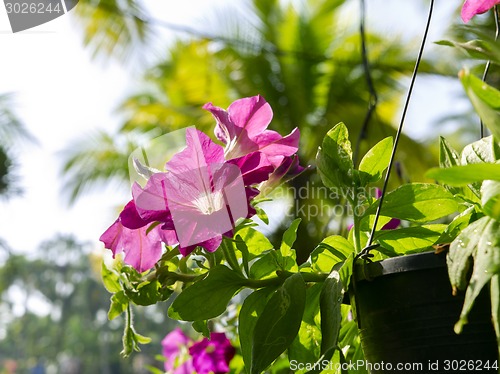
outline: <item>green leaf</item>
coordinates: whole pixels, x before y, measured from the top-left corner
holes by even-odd
[[[475,300],[484,286],[490,281],[492,277],[500,272],[500,222],[486,217],[486,224],[483,232],[476,232],[475,235],[479,236],[475,253],[473,253],[474,259],[474,263],[472,275],[466,293],[463,308],[459,320],[455,326],[455,332],[460,333],[463,327],[467,322],[467,318]]]
[[[500,221],[500,182],[487,180],[483,182],[481,189],[482,201],[483,211],[489,216],[499,221]]]
[[[460,156],[458,152],[449,144],[445,138],[440,137],[439,164],[440,168],[448,168],[454,166],[460,165]],[[445,186],[449,191],[455,195],[457,194],[464,193],[462,188],[453,187],[449,186]]]
[[[253,279],[262,279],[268,277],[276,272],[276,271],[281,269],[281,266],[278,260],[281,256],[278,251],[274,251],[266,254],[256,261],[253,264],[250,269],[250,277]]]
[[[380,180],[383,174],[383,172],[388,166],[392,150],[393,141],[392,137],[387,137],[379,142],[367,152],[361,161],[358,169],[362,172],[361,177],[361,185],[363,186],[371,182],[376,182]]]
[[[237,235],[235,239],[232,243],[232,246],[233,250],[237,250],[241,252],[241,253],[243,268],[247,277],[251,273],[249,272],[249,268],[250,254],[248,248],[246,244],[241,237],[242,236]]]
[[[461,154],[461,164],[464,165],[468,164],[485,163],[494,163],[496,160],[495,150],[496,144],[492,135],[481,139],[465,146]]]
[[[383,247],[388,249],[398,255],[420,252],[422,249],[426,249],[435,244],[447,226],[443,224],[435,224],[433,225],[427,225],[405,228],[390,230],[386,230],[380,231],[376,234],[375,238]]]
[[[307,289],[306,294],[306,304],[303,317],[299,331],[297,335],[288,350],[288,355],[289,361],[295,360],[297,362],[307,363],[310,362],[316,362],[320,356],[320,352],[322,336],[321,330],[319,326],[320,322],[320,296],[323,285],[322,283],[317,283]]]
[[[253,337],[252,365],[250,370],[251,374],[259,374],[264,370],[290,346],[299,330],[305,306],[306,294],[306,290],[305,283],[300,273],[296,273],[286,279],[282,286],[277,290],[269,300],[255,325]]]
[[[244,278],[237,273],[222,265],[220,265],[211,269],[207,277],[204,279],[195,283],[180,293],[176,298],[168,311],[169,317],[180,320],[190,321],[207,320],[218,316],[224,312],[229,302],[234,295],[244,284]]]
[[[257,205],[255,205],[254,208],[256,212],[257,217],[262,220],[265,224],[269,224],[269,219],[267,214],[262,208]]]
[[[126,310],[129,303],[129,300],[125,294],[124,291],[120,291],[112,295],[110,308],[108,312],[108,320],[112,320],[121,314]]]
[[[264,252],[268,250],[275,248],[266,237],[260,232],[250,227],[246,227],[236,232],[245,243],[247,247],[249,254],[249,261],[260,255]]]
[[[447,264],[450,281],[454,294],[459,290],[465,290],[467,283],[467,277],[471,263],[472,256],[475,251],[481,236],[481,234],[485,229],[489,221],[488,217],[484,217],[472,223],[461,232],[454,241],[450,244],[450,248],[447,257]]]
[[[500,341],[500,275],[497,274],[492,277],[491,282],[490,293],[491,297],[492,319],[496,334],[497,338],[497,341]],[[500,345],[499,348],[500,351]]]
[[[347,128],[343,123],[339,123],[327,133],[323,140],[322,145],[318,150],[316,160],[318,171],[325,186],[330,187],[350,187],[352,184],[352,176],[353,166],[351,144],[348,138],[348,132]]]
[[[437,41],[436,44],[446,46],[454,47],[459,49],[466,53],[470,58],[482,60],[491,60],[495,61],[500,62],[500,52],[498,48],[492,42],[485,40],[476,39],[464,43],[460,42],[445,40]]]
[[[453,195],[443,187],[435,184],[417,183],[403,185],[387,194],[384,200],[381,214],[385,216],[420,223],[430,222],[456,212],[459,207]],[[365,214],[375,214],[378,206],[378,200],[370,206]],[[441,170],[451,170],[449,169],[438,169]]]
[[[474,221],[476,216],[475,211],[475,207],[471,206],[461,213],[459,215],[455,216],[451,223],[448,225],[441,235],[437,242],[438,244],[447,243],[451,243],[459,235],[461,231],[468,227],[471,222]]]
[[[151,282],[146,282],[137,287],[137,289],[125,289],[125,292],[128,298],[136,304],[139,305],[144,306],[156,304],[161,299],[165,296],[159,293],[160,283],[155,280]]]
[[[484,180],[493,180],[500,181],[500,164],[493,164],[485,163],[483,164],[472,164],[452,167],[447,169],[435,168],[430,169],[426,174],[426,177],[431,178],[443,183],[455,186],[467,185],[476,182],[481,182]]]
[[[448,168],[454,166],[460,165],[460,157],[458,153],[448,142],[445,138],[441,137],[440,138],[439,164],[441,168]]]
[[[321,345],[321,354],[325,356],[328,352],[332,352],[336,348],[340,330],[342,317],[341,312],[341,305],[343,300],[344,290],[342,283],[340,279],[340,274],[336,271],[332,271],[324,283],[320,299],[321,321],[322,340]]]
[[[473,75],[468,71],[462,70],[460,74],[460,79],[464,87],[466,92],[476,111],[485,124],[496,138],[500,140],[500,91],[497,90]]]
[[[310,256],[311,262],[311,267],[317,272],[330,273],[334,265],[346,259],[350,254],[354,252],[354,247],[348,240],[341,236],[335,235],[326,238],[314,249]]]
[[[302,219],[298,218],[291,223],[289,228],[284,232],[282,241],[280,249],[281,254],[284,256],[288,256],[292,255],[292,250],[293,244],[294,244],[297,237],[297,230],[301,220]]]
[[[110,269],[108,269],[103,260],[102,262],[101,273],[102,279],[104,286],[108,292],[113,293],[119,292],[122,289],[119,280],[119,274],[118,274],[114,271]]]
[[[210,331],[206,320],[201,320],[199,321],[194,321],[192,324],[193,329],[198,332],[202,334],[205,337],[209,339],[210,337]]]
[[[266,305],[270,294],[275,290],[275,288],[267,287],[254,292],[246,297],[241,308],[238,319],[238,332],[243,359],[246,367],[249,368],[251,367],[253,340],[253,333],[258,319]]]

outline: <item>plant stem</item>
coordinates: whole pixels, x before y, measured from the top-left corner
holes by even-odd
[[[412,76],[407,96],[405,102],[399,126],[395,138],[389,164],[384,181],[383,187],[376,213],[372,229],[368,240],[367,247],[370,247],[373,243],[375,233],[382,206],[387,189],[390,176],[400,138],[403,128],[413,89],[425,46],[434,7],[434,0],[431,0],[429,10],[428,17],[424,33]]]
[[[241,274],[242,274],[242,272],[237,259],[233,250],[233,248],[229,247],[228,242],[229,241],[224,238],[222,241],[221,246],[225,259],[229,265],[232,269],[233,270]]]
[[[277,271],[277,276],[271,278],[256,280],[258,279],[246,279],[242,282],[244,287],[255,289],[271,286],[278,286],[282,284],[285,280],[296,273],[288,271]],[[316,273],[300,272],[305,282],[310,282],[319,283],[324,281],[328,276],[328,274]]]
[[[353,214],[353,223],[354,237],[354,241],[355,253],[357,254],[362,250],[361,245],[361,239],[360,234],[361,236],[360,223],[360,217],[358,217],[356,213],[358,204],[359,202],[357,195],[355,193],[352,197],[347,194],[346,193],[346,198],[351,206],[352,206]]]
[[[353,159],[354,166],[356,166],[358,161],[361,142],[366,138],[367,134],[368,126],[378,103],[378,97],[374,86],[369,63],[365,29],[366,13],[366,7],[365,0],[360,0],[360,24],[359,26],[361,42],[361,51],[362,63],[367,85],[368,86],[369,94],[368,109],[359,133],[355,148]]]
[[[500,23],[499,16],[498,11],[499,13],[499,8],[496,4],[493,9],[494,14],[496,31],[495,32],[495,41],[497,41],[499,36],[500,30]],[[486,64],[484,72],[482,77],[482,81],[485,82],[490,68],[491,62],[489,59]],[[480,138],[484,138],[484,124],[481,118],[480,123]]]

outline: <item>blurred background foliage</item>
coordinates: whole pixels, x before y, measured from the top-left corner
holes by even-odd
[[[314,170],[315,153],[325,133],[338,122],[345,122],[360,155],[383,137],[394,135],[407,80],[413,69],[419,37],[409,42],[394,35],[382,35],[371,29],[366,32],[366,44],[372,91],[363,64],[359,20],[351,17],[346,8],[351,2],[340,0],[307,0],[290,2],[275,0],[247,0],[240,12],[214,14],[213,20],[197,29],[168,24],[148,14],[146,5],[140,0],[81,0],[73,13],[81,29],[84,45],[96,59],[116,59],[126,64],[134,56],[145,64],[136,91],[129,94],[118,106],[116,115],[123,120],[117,131],[112,133],[101,131],[81,136],[63,152],[62,193],[71,203],[91,190],[111,185],[115,188],[129,188],[128,156],[142,141],[191,125],[212,134],[214,125],[212,116],[200,108],[207,102],[226,108],[236,98],[260,94],[271,104],[275,115],[270,127],[286,135],[296,126],[301,132],[300,156],[302,165],[311,165],[311,169],[277,192],[295,204],[293,211],[303,212],[300,207],[318,205],[323,196],[292,193],[303,188],[321,187],[321,183]],[[77,367],[75,373],[140,373],[145,362],[159,352],[159,346],[144,346],[143,355],[126,361],[119,358],[122,321],[107,322],[109,296],[98,277],[102,255],[92,254],[91,246],[72,237],[62,236],[41,245],[34,256],[16,254],[4,244],[0,245],[0,360],[15,359],[21,372],[29,372],[39,359],[47,367]],[[19,190],[12,144],[31,138],[13,112],[12,96],[0,94],[0,195],[7,198]],[[409,181],[423,180],[424,171],[437,164],[436,138],[427,145],[404,135],[397,155],[398,173],[394,173],[392,186]],[[322,236],[342,229],[342,225],[330,225],[332,217],[317,215],[303,220],[297,242],[300,259],[304,260]],[[425,55],[420,72],[424,75],[453,79],[465,61],[470,61],[466,54],[449,49],[449,53]],[[158,334],[168,330],[165,308],[154,307],[138,310],[137,327],[156,342],[162,340]],[[439,122],[458,125],[449,136],[456,145],[478,136],[478,121],[472,113],[455,113],[450,107],[450,115]],[[186,36],[179,38],[167,48],[158,48],[159,28],[180,31]],[[476,32],[466,26],[449,30],[450,37],[468,41]],[[272,237],[279,238],[289,222],[284,218],[268,232]],[[369,104],[376,101],[377,105],[368,126],[362,131]],[[487,80],[498,83],[500,79],[499,68],[493,65]],[[489,35],[494,28],[492,17],[483,21],[483,31]],[[480,76],[485,64],[475,63],[475,73]],[[37,300],[44,310],[34,310],[30,300]],[[331,199],[332,206],[342,201]]]

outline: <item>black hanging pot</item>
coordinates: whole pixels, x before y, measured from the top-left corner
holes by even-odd
[[[454,334],[454,325],[458,320],[464,299],[464,294],[453,296],[447,272],[445,253],[437,255],[431,251],[356,266],[351,292],[351,302],[355,304],[362,347],[365,355],[366,365],[370,373],[443,373],[498,372],[498,355],[496,338],[491,319],[491,308],[488,287],[486,287],[476,301],[469,317],[469,321],[460,335]]]

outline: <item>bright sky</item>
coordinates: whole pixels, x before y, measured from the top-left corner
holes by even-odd
[[[71,208],[65,205],[60,192],[61,184],[58,175],[61,157],[58,153],[72,141],[98,128],[112,130],[119,124],[112,113],[121,100],[137,88],[140,69],[125,68],[112,62],[106,63],[91,61],[89,51],[82,48],[81,40],[71,15],[62,17],[33,29],[16,34],[11,33],[6,13],[0,5],[0,42],[2,58],[0,64],[0,92],[16,92],[16,111],[39,142],[37,146],[28,144],[19,149],[21,183],[25,190],[25,195],[6,202],[0,201],[0,235],[14,250],[31,251],[42,241],[53,237],[55,233],[75,233],[79,239],[96,241],[100,235],[115,218],[114,208],[128,200],[128,194],[122,192],[92,193],[82,198]],[[228,0],[191,0],[162,2],[149,0],[149,5],[155,18],[176,23],[197,26],[217,9],[235,2]],[[417,32],[425,20],[425,14],[415,16],[416,7],[396,0],[374,0],[368,2],[374,8],[369,11],[381,12],[382,16],[375,22],[383,30],[391,33],[391,24],[375,3],[381,4],[395,16],[390,18],[397,23],[399,10],[411,19],[411,32]],[[420,108],[426,105],[426,117],[420,119],[419,123],[426,123],[442,114],[431,105],[435,100],[417,90],[413,101],[421,101]],[[450,93],[454,87],[433,87],[433,93],[441,96],[440,103],[451,104]],[[437,19],[445,17],[450,5],[437,6]],[[430,40],[435,40],[442,23],[436,22]],[[165,39],[171,38],[174,34],[165,31]]]

